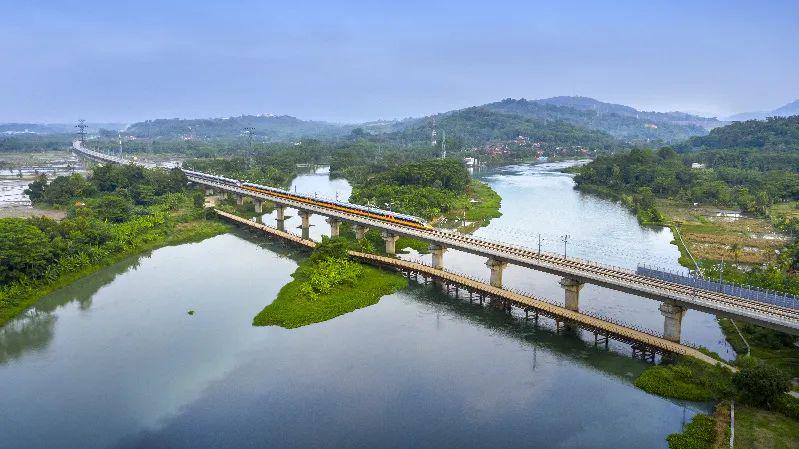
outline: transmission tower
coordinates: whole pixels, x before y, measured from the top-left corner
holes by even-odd
[[[78,124],[74,126],[79,129],[78,133],[80,137],[80,140],[81,144],[85,143],[85,139],[86,131],[85,131],[88,125],[85,124],[85,120],[84,119],[80,119]]]
[[[250,154],[252,155],[252,140],[255,129],[256,128],[250,127],[246,127],[243,129],[247,136],[248,146]]]

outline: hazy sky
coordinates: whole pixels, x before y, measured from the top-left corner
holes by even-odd
[[[0,121],[130,121],[159,117],[210,117],[266,113],[288,114],[308,119],[355,121],[416,116],[513,97],[538,98],[559,95],[583,95],[651,110],[685,110],[724,115],[749,110],[772,109],[799,97],[799,1],[584,1],[369,1],[362,2],[178,1],[72,1],[0,0]]]

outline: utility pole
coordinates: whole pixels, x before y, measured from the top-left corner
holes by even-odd
[[[444,159],[446,158],[446,134],[445,130],[442,130],[442,145],[441,158]]]
[[[118,139],[119,153],[119,157],[122,157],[122,144],[121,133],[122,132],[118,131]]]
[[[80,140],[81,144],[85,143],[85,137],[86,133],[85,131],[87,127],[87,126],[84,119],[80,119],[78,124],[74,126],[79,129],[78,133],[80,137]]]
[[[567,234],[567,235],[562,236],[561,239],[563,241],[564,245],[564,250],[563,257],[566,258],[567,256],[567,243],[570,237],[571,236]]]
[[[538,255],[540,258],[541,252],[541,241],[542,243],[541,235],[542,234],[538,233]]]

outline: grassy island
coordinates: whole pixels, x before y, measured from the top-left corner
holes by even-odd
[[[329,238],[325,237],[307,260],[303,261],[292,276],[294,279],[280,290],[276,299],[262,310],[253,320],[254,325],[262,326],[275,325],[290,329],[325,321],[350,312],[376,303],[383,297],[407,286],[407,281],[400,275],[349,260],[347,255],[348,241],[342,238]]]

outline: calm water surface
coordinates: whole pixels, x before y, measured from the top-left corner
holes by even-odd
[[[685,420],[706,406],[665,400],[637,390],[630,382],[646,365],[627,356],[629,349],[597,350],[576,335],[555,335],[546,323],[535,329],[500,314],[448,298],[431,287],[415,286],[382,299],[379,304],[323,323],[292,330],[252,327],[252,319],[289,279],[300,257],[293,249],[237,232],[195,243],[160,249],[145,257],[129,259],[58,291],[0,330],[0,415],[4,448],[64,447],[418,447],[665,448],[665,436],[680,429]],[[677,256],[665,231],[641,229],[627,213],[613,204],[574,193],[568,176],[548,173],[545,168],[522,166],[481,174],[503,197],[503,216],[479,233],[499,240],[567,232],[585,242],[581,254],[628,266],[625,255],[674,263]],[[586,286],[580,306],[619,314],[636,323],[657,312],[657,303]],[[563,296],[554,278],[526,270],[508,269],[505,282],[555,298]],[[350,190],[345,181],[329,181],[324,171],[296,179],[297,189],[346,198]],[[449,251],[445,261],[456,269],[485,275],[481,260]],[[690,311],[686,330],[699,338],[715,338],[708,318]],[[315,216],[312,236],[328,231],[324,221]],[[554,219],[544,212],[554,205],[562,210]],[[659,315],[652,319],[652,327],[660,325]]]

